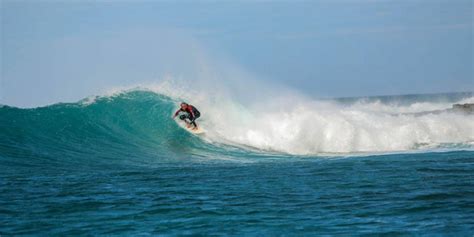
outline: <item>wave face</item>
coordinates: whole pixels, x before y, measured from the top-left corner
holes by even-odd
[[[194,149],[204,150],[208,145],[179,127],[170,117],[170,112],[176,107],[171,99],[151,92],[135,91],[114,96],[98,98],[92,102],[85,100],[77,103],[57,104],[45,107],[30,109],[21,109],[4,106],[0,108],[1,120],[0,130],[1,154],[5,156],[21,157],[60,158],[68,158],[72,161],[85,157],[96,158],[93,162],[108,162],[112,159],[116,159],[125,157],[141,159],[158,157],[162,159],[166,159],[180,153],[192,154]]]
[[[472,102],[472,94],[458,96],[452,101],[413,100],[409,102],[396,99],[355,99],[335,101],[288,100],[294,104],[264,105],[253,105],[248,107],[228,100],[208,100],[195,95],[196,103],[192,102],[191,98],[174,97],[168,93],[153,91],[134,90],[123,92],[110,96],[91,98],[75,103],[64,103],[38,108],[22,109],[5,106],[0,108],[0,147],[2,156],[13,157],[41,157],[47,160],[54,156],[68,158],[72,161],[85,157],[97,158],[94,163],[122,157],[130,157],[143,160],[152,159],[170,160],[179,157],[235,157],[273,153],[296,155],[312,155],[345,154],[365,152],[373,153],[442,148],[472,149],[474,138],[474,116],[449,112],[415,115],[416,112],[451,108],[452,102]],[[178,98],[190,101],[197,106],[203,117],[197,121],[206,129],[206,135],[200,137],[190,134],[170,118],[179,102]]]

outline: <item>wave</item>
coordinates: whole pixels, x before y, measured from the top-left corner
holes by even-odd
[[[349,103],[332,100],[315,101],[297,97],[281,99],[263,100],[248,105],[223,97],[207,97],[201,94],[183,93],[175,88],[169,89],[162,86],[158,88],[151,88],[121,91],[108,96],[88,98],[76,103],[62,103],[39,108],[23,109],[6,106],[0,107],[0,157],[41,157],[45,159],[53,157],[75,158],[92,157],[91,162],[98,162],[125,157],[133,157],[137,159],[159,158],[165,160],[189,157],[232,157],[269,154],[314,155],[393,152],[443,148],[458,149],[472,149],[474,145],[474,115],[446,112],[416,116],[409,113],[449,108],[452,102],[417,102],[398,104],[376,100],[354,99]],[[203,136],[191,135],[170,118],[180,100],[185,100],[198,107],[202,114],[199,122],[206,132]],[[472,95],[455,101],[474,102]]]

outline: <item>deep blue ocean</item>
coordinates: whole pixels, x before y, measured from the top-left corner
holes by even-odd
[[[208,135],[197,136],[189,133],[170,118],[179,102],[167,96],[147,91],[133,91],[76,103],[61,103],[43,107],[24,109],[6,106],[0,108],[0,235],[37,235],[41,236],[102,235],[144,236],[151,235],[211,235],[260,236],[328,235],[447,236],[474,236],[474,158],[473,139],[474,115],[440,111],[435,114],[415,114],[422,110],[438,109],[440,103],[451,103],[472,97],[472,93],[448,95],[425,97],[421,96],[367,99],[342,99],[340,108],[359,112],[351,112],[351,117],[372,118],[373,129],[358,120],[348,120],[331,108],[334,119],[326,122],[332,127],[343,124],[335,130],[325,130],[316,136],[309,136],[310,126],[296,134],[288,132],[287,143],[268,139],[274,132],[251,130],[245,137],[213,129],[205,109],[201,119]],[[351,139],[334,140],[334,131],[346,131],[346,127],[352,128]],[[400,112],[386,111],[386,106],[394,106],[395,100]],[[392,138],[381,131],[390,127]],[[349,144],[345,151],[334,150]]]

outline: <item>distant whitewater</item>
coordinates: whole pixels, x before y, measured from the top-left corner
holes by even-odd
[[[196,101],[178,96],[153,90],[136,89],[117,92],[109,96],[91,97],[76,103],[61,103],[39,108],[23,109],[6,106],[0,107],[0,153],[7,156],[74,157],[89,155],[104,157],[133,156],[145,157],[150,156],[173,157],[176,152],[213,156],[228,156],[233,153],[269,154],[316,156],[382,153],[447,149],[472,149],[474,145],[474,115],[449,112],[416,114],[420,112],[448,109],[455,103],[472,103],[474,98],[472,93],[361,98],[352,98],[313,101],[292,99],[290,103],[256,103],[249,108],[232,100],[218,100],[196,96]],[[171,118],[172,113],[182,99],[194,105],[202,111],[202,118],[197,121],[208,131],[202,136],[195,136],[180,128]]]

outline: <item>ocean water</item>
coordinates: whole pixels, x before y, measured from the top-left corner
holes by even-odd
[[[443,111],[455,103],[473,102],[473,93],[366,98],[352,98],[311,102],[297,100],[293,107],[249,107],[227,100],[209,100],[196,97],[195,104],[202,113],[199,123],[207,132],[202,136],[190,134],[170,118],[181,99],[191,99],[154,91],[132,90],[106,96],[89,98],[76,103],[62,103],[36,108],[23,109],[6,106],[0,108],[0,235],[174,235],[197,234],[248,235],[355,235],[366,234],[448,236],[473,236],[474,229],[474,115]],[[216,108],[215,103],[223,103],[226,107]],[[442,111],[432,114],[423,112],[432,110]]]

